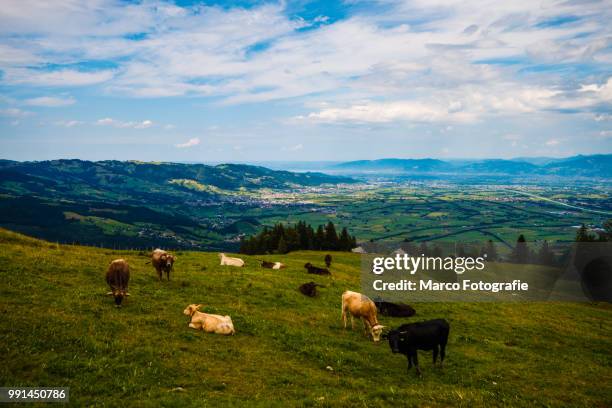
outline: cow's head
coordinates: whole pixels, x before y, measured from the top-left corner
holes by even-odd
[[[312,266],[313,265],[309,262],[304,265],[304,266],[306,269],[310,269]]]
[[[113,295],[116,307],[121,307],[122,302],[123,298],[127,296],[126,290],[124,289],[113,289],[112,291],[112,295]]]
[[[372,327],[371,331],[374,342],[379,342],[381,337],[381,335],[385,326],[378,324],[376,324],[376,325]]]
[[[397,330],[391,330],[386,336],[388,339],[390,347],[393,353],[399,353],[400,351],[400,332]]]
[[[203,305],[199,304],[190,304],[183,312],[185,315],[192,316],[195,312],[199,310],[199,308]]]
[[[174,263],[176,259],[173,255],[169,254],[163,254],[160,258],[161,261],[163,266],[166,268],[164,269],[170,269],[173,267],[173,263]]]
[[[220,259],[222,259],[226,256],[225,253],[219,253],[218,255]]]

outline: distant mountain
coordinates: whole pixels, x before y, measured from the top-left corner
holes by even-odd
[[[585,156],[581,155],[567,158],[550,163],[544,166],[545,171],[549,174],[553,174],[563,176],[597,176],[610,178],[612,174],[612,155],[608,154],[609,155],[595,155]]]
[[[434,159],[388,159],[352,161],[338,164],[330,168],[341,173],[386,173],[409,174],[444,173],[473,175],[483,174],[498,175],[518,175],[567,176],[612,178],[612,154],[601,154],[603,155],[577,156],[561,159],[540,157],[531,159],[526,158],[506,160],[502,159],[470,160],[453,160],[445,161]]]
[[[535,173],[539,166],[523,161],[519,161],[496,159],[485,160],[479,161],[465,165],[459,169],[463,172],[489,174],[518,174]]]
[[[387,158],[389,159],[369,160],[364,160],[354,161],[337,164],[332,168],[346,170],[353,170],[377,172],[400,172],[404,173],[419,172],[442,172],[451,170],[455,167],[450,163],[435,159],[405,159]]]

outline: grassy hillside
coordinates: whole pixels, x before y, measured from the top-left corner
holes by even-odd
[[[358,255],[334,253],[333,278],[317,277],[313,280],[328,285],[315,300],[297,293],[297,286],[314,278],[303,270],[304,262],[322,263],[323,253],[300,252],[280,257],[289,267],[283,271],[262,270],[254,258],[244,257],[248,266],[242,270],[219,267],[216,253],[180,252],[172,282],[159,283],[144,254],[58,245],[0,230],[0,286],[2,293],[0,333],[0,386],[69,386],[72,405],[203,406],[467,406],[610,406],[612,402],[612,307],[608,304],[539,303],[525,304],[414,304],[418,316],[410,319],[380,318],[384,325],[397,326],[404,322],[444,316],[452,324],[445,369],[431,368],[431,353],[419,353],[424,375],[418,379],[413,371],[406,376],[406,357],[392,354],[385,343],[376,345],[364,338],[361,330],[344,332],[340,319],[340,294],[346,289],[359,290],[359,259]],[[188,303],[202,303],[205,311],[232,315],[237,332],[233,338],[207,334],[187,328],[188,318],[181,313]],[[110,260],[124,256],[132,266],[131,295],[120,310],[113,307],[112,299],[105,296],[104,271]]]

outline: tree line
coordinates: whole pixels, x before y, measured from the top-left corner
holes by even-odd
[[[296,250],[315,250],[348,251],[356,247],[356,238],[350,235],[346,227],[342,228],[340,234],[337,233],[335,225],[331,221],[324,225],[320,225],[315,229],[309,224],[303,221],[299,221],[294,225],[285,225],[281,223],[276,224],[272,227],[266,227],[258,234],[242,239],[240,247],[240,252],[246,254],[256,254],[277,253],[284,254]]]

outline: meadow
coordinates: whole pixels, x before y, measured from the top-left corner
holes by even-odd
[[[600,303],[413,303],[418,315],[412,318],[380,318],[382,324],[394,327],[406,322],[442,317],[450,321],[451,329],[444,369],[431,367],[431,353],[419,353],[423,376],[417,377],[414,370],[407,374],[405,356],[392,354],[386,343],[375,344],[364,337],[360,324],[355,331],[342,329],[339,298],[344,289],[360,290],[360,257],[353,253],[333,253],[332,278],[307,275],[302,265],[309,261],[321,266],[324,252],[297,252],[286,255],[256,257],[285,262],[289,267],[281,271],[262,269],[255,257],[244,256],[246,268],[236,269],[218,266],[217,253],[179,252],[171,282],[158,282],[145,252],[121,251],[49,243],[0,229],[0,287],[2,292],[0,334],[0,383],[4,386],[70,386],[70,405],[121,406],[347,406],[491,406],[604,407],[612,405],[612,305]],[[190,303],[202,303],[204,311],[231,315],[237,332],[235,336],[217,336],[190,329],[182,310]],[[121,308],[114,308],[103,275],[110,260],[123,257],[131,264],[130,296]],[[306,298],[296,290],[300,284],[312,280],[325,285],[317,298]]]

